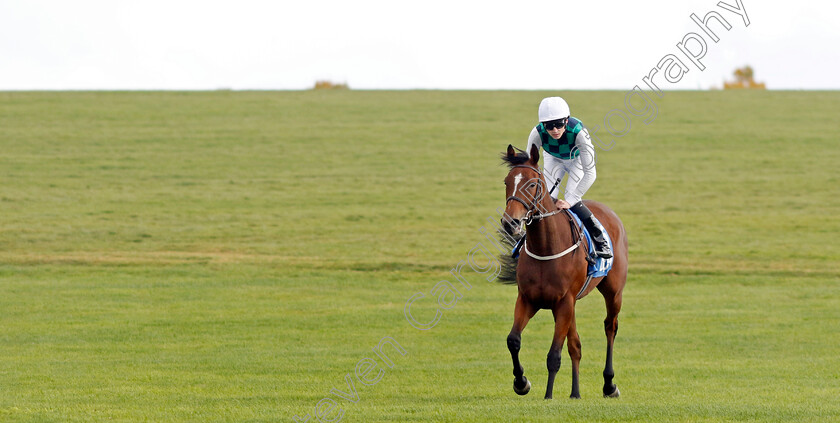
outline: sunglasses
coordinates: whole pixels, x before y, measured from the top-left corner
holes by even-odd
[[[567,123],[567,118],[564,118],[560,119],[550,121],[544,122],[543,123],[544,127],[548,130],[554,129],[556,128],[560,129],[565,127]]]

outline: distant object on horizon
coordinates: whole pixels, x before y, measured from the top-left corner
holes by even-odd
[[[752,66],[747,65],[742,68],[737,68],[733,73],[735,80],[733,81],[724,81],[724,89],[766,89],[766,86],[764,82],[756,82],[753,77],[754,73]]]
[[[335,83],[331,81],[327,80],[319,80],[315,82],[315,84],[312,90],[331,89],[350,89],[346,82],[342,83]]]

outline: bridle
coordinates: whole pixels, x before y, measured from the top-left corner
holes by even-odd
[[[516,165],[511,168],[524,168],[529,169],[537,173],[539,182],[535,193],[530,203],[516,195],[516,191],[506,199],[506,205],[511,201],[516,201],[522,204],[526,210],[526,215],[524,221],[527,226],[532,223],[542,219],[562,212],[562,210],[557,210],[546,213],[537,213],[538,209],[537,205],[546,190],[544,187],[545,182],[541,171],[534,167],[527,165]]]
[[[565,213],[569,221],[571,227],[573,240],[576,241],[570,247],[560,253],[549,256],[540,256],[535,254],[528,250],[527,245],[523,242],[523,248],[528,255],[533,258],[542,261],[547,261],[556,259],[566,255],[574,250],[580,245],[583,240],[583,236],[582,229],[576,226],[570,212],[565,209],[560,209],[545,213],[538,213],[537,202],[542,196],[545,190],[542,172],[537,168],[527,165],[516,165],[511,168],[524,168],[532,170],[538,174],[539,183],[535,194],[533,200],[529,203],[514,194],[507,198],[506,205],[511,201],[519,201],[526,209],[526,215],[524,221],[526,226],[545,218],[561,213]]]

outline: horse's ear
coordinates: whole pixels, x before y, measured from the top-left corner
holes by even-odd
[[[531,147],[529,155],[530,155],[530,164],[535,167],[536,167],[539,161],[539,148],[536,144],[532,144]]]
[[[514,148],[510,143],[507,148],[507,156],[508,158],[512,158],[516,156],[516,152]]]

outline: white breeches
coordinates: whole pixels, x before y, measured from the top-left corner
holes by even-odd
[[[564,199],[571,205],[573,205],[580,201],[585,193],[592,185],[596,178],[596,173],[594,160],[588,160],[593,156],[589,154],[582,154],[574,159],[564,160],[548,154],[544,154],[544,173],[546,182],[549,189],[553,186],[556,180],[561,179],[566,175],[568,175],[565,187]],[[551,195],[552,199],[557,199],[559,191],[563,188],[559,185]]]

